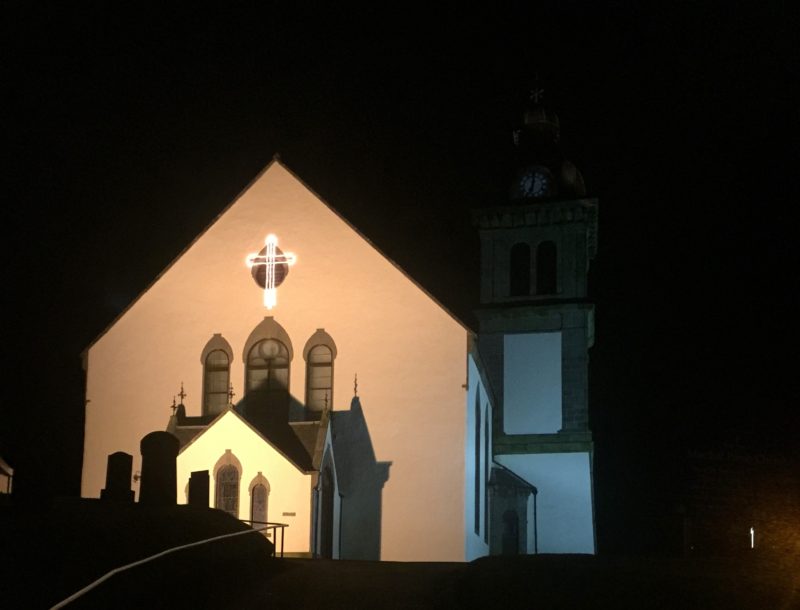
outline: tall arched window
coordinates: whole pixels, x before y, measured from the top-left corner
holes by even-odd
[[[517,243],[512,246],[510,253],[510,265],[509,269],[510,273],[510,296],[525,296],[530,294],[531,251],[530,246],[526,243]]]
[[[303,356],[306,361],[306,393],[305,397],[306,411],[305,418],[314,419],[327,405],[329,409],[333,409],[333,363],[337,356],[337,348],[332,338],[323,328],[319,328],[311,336],[306,343],[303,352]]]
[[[480,396],[480,386],[476,387],[475,402],[475,430],[474,443],[475,447],[474,480],[474,530],[475,534],[479,534],[480,530],[480,515],[481,493],[480,485],[481,481],[480,456],[481,448],[481,419]]]
[[[267,509],[268,495],[266,487],[262,484],[255,485],[251,491],[251,521],[265,523],[267,520]]]
[[[484,518],[484,542],[488,545],[489,525],[488,487],[489,477],[489,463],[491,459],[490,446],[490,424],[488,402],[485,408],[486,412],[484,426],[484,474],[483,478],[484,490],[483,499],[485,520]]]
[[[239,473],[237,469],[234,465],[230,464],[219,468],[216,475],[216,484],[215,507],[229,513],[238,519],[239,495]]]
[[[541,242],[537,247],[536,254],[536,294],[541,295],[556,294],[557,290],[557,251],[556,244],[551,241]]]
[[[333,358],[331,349],[324,345],[317,345],[308,351],[306,378],[306,407],[313,411],[321,411],[325,408],[331,408],[333,399]]]
[[[205,359],[204,370],[203,413],[209,415],[215,415],[223,412],[228,403],[230,363],[228,355],[222,349],[217,349],[208,353]]]
[[[214,416],[224,411],[229,401],[230,375],[230,365],[233,360],[233,353],[229,343],[219,333],[215,333],[205,346],[200,357],[200,362],[203,368],[202,386],[202,399],[201,403],[203,415]]]
[[[246,372],[246,391],[248,392],[256,389],[265,390],[269,397],[278,398],[288,397],[289,375],[289,354],[285,344],[275,339],[264,339],[254,344],[248,354]]]
[[[251,482],[249,487],[250,491],[250,519],[253,523],[253,527],[259,527],[259,522],[263,523],[267,522],[268,512],[268,499],[270,491],[270,484],[260,471],[257,475]]]

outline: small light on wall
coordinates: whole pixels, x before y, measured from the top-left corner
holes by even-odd
[[[750,549],[754,549],[755,532],[753,527],[750,527]]]

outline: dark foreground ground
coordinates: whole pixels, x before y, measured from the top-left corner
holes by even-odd
[[[800,610],[800,558],[749,556],[719,558],[643,558],[570,555],[545,555],[510,558],[484,558],[471,563],[412,563],[269,559],[269,543],[255,533],[177,552],[114,576],[67,608],[349,608],[464,608],[597,609]],[[244,529],[239,522],[218,511],[180,507],[164,510],[144,510],[137,506],[111,511],[96,501],[54,503],[46,508],[0,506],[2,565],[0,576],[0,608],[49,608],[113,568],[179,544]]]

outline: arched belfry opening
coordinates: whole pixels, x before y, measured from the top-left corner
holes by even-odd
[[[510,296],[526,296],[530,294],[531,260],[531,250],[529,244],[525,243],[516,243],[511,247],[510,254],[509,268],[510,274],[509,280]]]
[[[557,293],[557,249],[556,244],[552,241],[544,241],[537,246],[536,255],[536,295],[553,295]]]

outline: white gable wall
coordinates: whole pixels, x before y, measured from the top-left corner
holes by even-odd
[[[334,408],[346,408],[351,397],[353,376],[358,373],[360,396],[377,460],[391,462],[382,500],[381,559],[463,560],[464,401],[466,330],[279,164],[274,162],[226,212],[101,336],[88,352],[86,424],[82,495],[95,498],[103,485],[106,455],[119,450],[134,454],[134,470],[140,469],[139,440],[148,432],[166,428],[171,400],[184,381],[188,416],[200,414],[202,387],[201,350],[214,333],[221,333],[234,349],[230,380],[241,397],[244,375],[242,352],[249,333],[268,314],[287,331],[293,345],[290,391],[299,400],[304,401],[305,371],[302,348],[317,328],[324,328],[336,343],[339,352],[334,365]],[[260,250],[267,233],[277,234],[281,250],[294,252],[299,259],[278,291],[278,306],[269,312],[263,307],[262,294],[244,265],[246,254]]]
[[[209,504],[214,507],[216,490],[215,466],[229,448],[242,467],[239,489],[239,519],[250,519],[250,485],[260,472],[269,484],[267,521],[289,524],[285,530],[284,551],[288,553],[306,553],[310,551],[311,498],[312,476],[298,469],[236,415],[229,411],[221,417],[201,435],[183,449],[177,460],[178,502],[184,504],[188,499],[186,495],[191,471],[209,470]],[[295,513],[290,516],[283,513]]]

